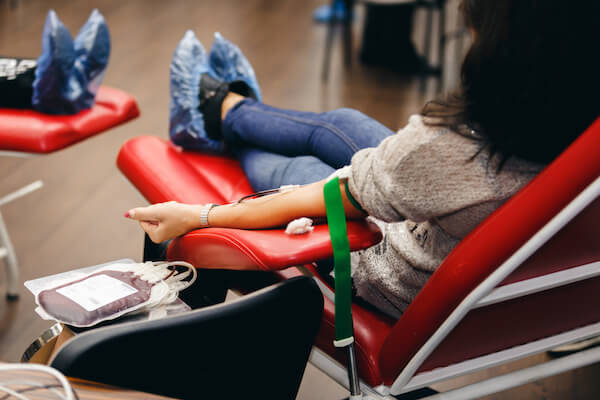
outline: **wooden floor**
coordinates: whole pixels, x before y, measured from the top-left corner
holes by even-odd
[[[344,68],[339,45],[334,50],[329,81],[325,83],[320,80],[325,32],[324,26],[313,23],[311,13],[323,0],[221,0],[217,1],[103,0],[90,1],[48,0],[0,0],[0,54],[24,57],[38,57],[41,47],[40,38],[46,12],[52,7],[72,33],[76,33],[95,6],[104,14],[111,32],[112,52],[104,83],[121,89],[135,96],[142,113],[138,119],[66,149],[49,155],[25,159],[0,157],[0,196],[38,179],[46,185],[40,190],[1,209],[18,254],[22,281],[83,266],[124,258],[141,259],[142,233],[135,224],[123,218],[124,210],[147,203],[122,176],[115,166],[115,159],[122,142],[143,133],[167,138],[168,116],[168,70],[173,50],[187,29],[192,29],[208,49],[215,30],[239,45],[254,65],[266,103],[304,110],[321,111],[344,106],[358,109],[393,129],[402,128],[410,114],[418,112],[425,99],[419,93],[417,80],[399,76],[388,70],[360,65],[355,56],[349,69]],[[13,303],[0,302],[0,361],[16,362],[32,340],[51,324],[35,315],[33,296],[23,287],[20,301]],[[599,398],[598,367],[590,367],[488,397],[492,399],[582,399]],[[346,391],[309,365],[297,399],[340,399],[346,397]],[[359,9],[355,27],[355,55],[360,45],[361,13]],[[4,293],[5,277],[0,272],[0,292]],[[526,359],[521,364],[533,363],[538,359]]]

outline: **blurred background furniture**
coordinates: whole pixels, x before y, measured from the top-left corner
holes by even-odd
[[[456,25],[447,30],[447,0],[343,0],[348,11],[341,20],[333,18],[328,21],[325,43],[325,51],[322,72],[322,81],[327,81],[329,76],[332,50],[336,28],[340,24],[342,28],[344,62],[347,68],[351,64],[353,47],[352,23],[354,19],[352,10],[359,4],[364,5],[366,10],[360,56],[361,62],[374,65],[383,65],[402,73],[419,77],[421,94],[425,91],[428,78],[432,77],[436,78],[435,92],[438,93],[447,86],[443,79],[447,78],[444,69],[447,63],[446,49],[449,40],[456,39],[455,51],[449,61],[455,64],[460,61],[464,50],[464,40],[469,30],[463,25],[462,18],[458,17]],[[412,41],[414,13],[419,10],[425,10],[425,21],[422,29],[422,36],[419,40],[422,44],[422,54],[415,53],[415,46]],[[332,0],[331,7],[333,7],[337,0]],[[436,54],[432,53],[437,48]]]

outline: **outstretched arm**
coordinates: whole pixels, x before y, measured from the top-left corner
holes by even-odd
[[[295,219],[302,217],[310,217],[314,218],[326,216],[323,192],[324,180],[292,190],[253,199],[242,202],[215,207],[209,213],[208,220],[209,226],[246,229],[269,228],[283,226]],[[153,242],[157,243],[177,237],[201,226],[200,219],[200,213],[203,205],[191,205],[174,202],[168,202],[133,209],[125,213],[126,217],[139,221],[142,228],[149,236]],[[365,218],[366,214],[355,207],[348,198],[341,182],[341,190],[346,216],[351,219]]]

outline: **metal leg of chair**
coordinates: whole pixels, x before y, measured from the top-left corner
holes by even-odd
[[[438,53],[439,75],[437,81],[437,88],[436,93],[440,93],[444,88],[444,79],[445,52],[446,42],[445,5],[445,1],[441,1],[439,9],[439,24],[438,22],[439,30],[439,44]]]
[[[16,254],[13,247],[1,213],[0,214],[0,259],[4,258],[7,269],[7,300],[17,300],[19,293],[19,269]],[[42,181],[38,180],[7,195],[0,197],[0,207],[41,188],[43,185]]]
[[[421,78],[420,85],[420,90],[421,94],[425,93],[428,76],[428,72],[426,69],[429,64],[430,57],[431,39],[432,33],[431,33],[433,22],[433,9],[429,6],[426,5],[427,12],[425,28],[424,37],[424,58],[426,65],[420,74]]]
[[[464,34],[460,33],[456,39],[456,43],[455,50],[456,54],[455,55],[455,60],[461,60],[463,55],[464,41]]]
[[[19,279],[19,270],[16,255],[8,234],[1,212],[0,213],[0,258],[4,258],[7,272],[7,294],[6,296],[8,300],[14,300],[18,299],[19,293],[19,289],[18,285]]]
[[[350,394],[351,394],[350,399],[353,400],[362,398],[362,395],[359,382],[357,361],[355,353],[354,344],[352,343],[347,346],[348,356],[348,369],[347,367],[348,374]]]
[[[328,76],[330,67],[330,63],[332,48],[333,43],[335,26],[336,22],[335,18],[330,18],[327,24],[327,29],[325,47],[324,59],[322,75],[322,79],[324,82],[328,80]],[[331,5],[333,11],[333,9],[335,4],[335,0],[332,0]]]
[[[352,55],[352,14],[354,2],[353,0],[344,0],[344,5],[346,12],[344,19],[344,49],[345,64],[347,67],[351,65]]]

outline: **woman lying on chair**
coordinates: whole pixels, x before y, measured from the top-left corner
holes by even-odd
[[[398,318],[438,266],[460,240],[564,150],[600,114],[600,74],[589,56],[597,47],[597,22],[600,17],[600,2],[583,0],[568,2],[556,0],[464,0],[461,7],[474,35],[474,41],[462,65],[460,87],[456,93],[426,104],[421,113],[410,118],[407,126],[395,133],[358,111],[347,109],[315,113],[279,109],[260,102],[260,93],[251,68],[237,47],[217,35],[209,56],[191,32],[187,33],[175,52],[172,65],[171,139],[185,148],[213,151],[229,150],[238,158],[253,188],[258,191],[298,183],[300,188],[239,203],[218,206],[165,203],[129,210],[125,215],[138,221],[153,242],[167,241],[194,229],[211,226],[252,229],[282,226],[299,217],[325,217],[323,186],[326,179],[335,172],[342,176],[341,190],[347,218],[372,217],[385,235],[379,244],[353,255],[353,280],[359,296],[391,316]]]

